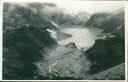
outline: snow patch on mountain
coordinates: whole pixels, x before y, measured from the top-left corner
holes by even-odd
[[[48,29],[46,29],[49,33],[52,38],[57,39],[57,33],[55,31]]]

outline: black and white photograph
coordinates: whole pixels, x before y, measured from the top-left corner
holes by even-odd
[[[126,80],[126,71],[125,67],[126,63],[125,56],[126,58],[125,51],[125,2],[117,1],[82,1],[78,0],[76,1],[70,0],[66,1],[62,0],[58,0],[48,1],[47,0],[40,2],[3,2],[3,16],[2,37],[3,35],[2,42],[2,73],[2,79],[5,80]]]

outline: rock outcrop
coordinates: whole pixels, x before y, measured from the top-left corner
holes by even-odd
[[[74,49],[72,50],[77,50],[77,47],[74,42],[71,42],[66,45],[64,46],[67,48]]]
[[[39,70],[38,71],[38,72],[40,75],[56,73],[58,74],[58,78],[65,78],[69,77],[74,78],[78,78],[76,79],[83,77],[81,76],[86,76],[88,75],[87,70],[88,72],[90,67],[90,63],[86,58],[86,56],[84,56],[83,52],[80,51],[76,48],[75,43],[72,42],[70,43],[65,46],[60,46],[60,45],[55,48],[51,51],[47,53],[47,55],[43,58],[47,60],[46,62],[42,60],[42,62],[40,61],[35,64],[37,65]],[[54,79],[56,78],[51,78]]]
[[[71,52],[64,54],[65,55],[61,58],[60,58],[54,62],[54,63],[49,66],[50,69],[49,72],[53,72],[51,71],[56,72],[61,76],[59,77],[73,77],[78,78],[83,77],[81,76],[85,74],[86,76],[86,71],[90,70],[89,69],[89,66],[90,64],[87,60],[85,56],[82,56],[82,53],[78,51],[74,51],[72,52]]]
[[[125,64],[123,63],[121,64],[116,66],[104,71],[103,72],[92,75],[88,76],[82,79],[87,80],[124,80],[125,78]]]

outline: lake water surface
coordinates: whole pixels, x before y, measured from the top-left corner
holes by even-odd
[[[70,42],[74,42],[79,50],[80,49],[82,48],[80,47],[83,47],[87,49],[88,49],[93,46],[93,43],[94,45],[96,38],[97,40],[97,35],[98,35],[103,31],[101,29],[95,28],[88,28],[90,29],[86,28],[83,29],[79,28],[66,28],[59,30],[65,33],[70,34],[73,36],[71,37],[70,38],[58,41],[59,44],[64,45],[69,43]]]

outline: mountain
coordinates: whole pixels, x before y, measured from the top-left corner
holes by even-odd
[[[44,49],[46,48],[50,48],[49,49],[53,46],[57,44],[53,39],[52,41],[52,39],[48,33],[44,28],[44,30],[38,27],[30,26],[28,27],[24,25],[19,28],[12,31],[14,32],[11,32],[7,33],[7,32],[3,34],[3,45],[4,49],[3,53],[3,69],[4,67],[3,74],[3,79],[32,79],[35,74],[34,71],[36,69],[36,65],[35,67],[34,63],[35,62],[43,58],[43,56],[45,53]],[[40,51],[41,49],[43,52],[42,54]]]
[[[68,54],[68,51],[71,51],[71,53],[74,48],[71,46],[75,44],[72,44],[66,46],[66,47],[57,44],[56,40],[65,39],[63,38],[71,37],[71,35],[60,32],[56,26],[51,23],[51,20],[48,20],[47,15],[42,15],[41,8],[42,8],[46,7],[39,4],[36,3],[36,4],[29,3],[29,4],[25,6],[23,5],[11,4],[5,3],[4,8],[4,23],[3,30],[4,28],[3,37],[3,79],[14,80],[23,80],[28,79],[26,80],[41,79],[46,79],[45,75],[44,74],[40,75],[40,73],[44,73],[43,70],[51,66],[53,68],[51,65],[57,61],[57,57],[60,62],[61,60],[60,66],[63,61],[62,60],[61,62],[62,57],[67,57]],[[68,55],[76,54],[74,56],[80,60],[79,56],[77,56],[77,54],[81,55],[81,51],[77,51],[77,53],[74,51],[75,52]],[[74,63],[73,57],[71,61],[69,58],[64,58],[73,64],[74,65],[73,61]],[[50,72],[45,71],[49,78],[52,74],[52,72],[48,73]],[[41,67],[43,66],[42,64],[49,65],[43,67],[43,69]],[[73,68],[71,67],[70,67],[66,70],[70,70]],[[55,39],[54,35],[57,36],[57,39]],[[62,75],[64,75],[64,71],[61,72],[63,72]],[[71,77],[67,76],[65,77],[69,78]],[[80,61],[78,61],[76,62],[80,63]],[[61,78],[60,76],[56,78]],[[64,66],[67,67],[67,64]],[[75,48],[76,51],[77,49],[78,48]],[[67,56],[63,56],[64,54]],[[76,77],[72,77],[70,78],[74,78]],[[51,79],[55,79],[55,76],[54,78]],[[42,65],[40,66],[39,66],[40,64]],[[76,75],[74,74],[73,74],[71,75]],[[66,53],[67,53],[67,55],[65,54]],[[46,64],[49,63],[51,64]]]
[[[98,16],[94,14],[95,15],[92,15],[90,19],[89,20],[89,21],[93,21],[98,20],[96,19],[100,17],[99,16],[104,19],[98,22],[92,23],[93,22],[88,22],[87,24],[91,23],[91,27],[92,25],[93,27],[102,29],[103,31],[100,35],[99,33],[99,38],[96,40],[94,45],[89,49],[85,52],[85,54],[87,57],[87,58],[92,64],[90,68],[90,71],[89,71],[91,75],[96,74],[100,72],[104,71],[108,69],[110,69],[110,68],[125,62],[125,46],[124,25],[124,13],[121,9],[121,11],[117,12],[116,13],[106,17],[105,18],[104,14],[98,14]]]
[[[98,22],[96,21],[106,16],[108,14],[106,13],[94,13],[94,14],[90,16],[90,17],[85,24],[86,27],[96,22]]]
[[[92,75],[88,76],[82,79],[87,80],[85,79],[92,80],[124,80],[125,78],[125,64],[123,63],[121,64],[120,64],[116,66],[102,72]]]
[[[81,12],[73,16],[78,20],[74,21],[75,23],[76,24],[81,25],[85,25],[86,21],[87,22],[91,15],[87,12]]]
[[[122,10],[118,11],[114,13],[97,13],[93,14],[87,22],[86,25],[88,28],[92,26],[93,27],[100,28],[98,29],[103,29],[104,31],[102,32],[108,33],[117,29],[118,26],[123,25],[124,25],[124,12],[125,11]]]
[[[88,12],[81,12],[75,15],[67,14],[69,13],[59,12],[60,11],[53,13],[51,16],[51,20],[52,20],[60,25],[65,25],[67,26],[70,25],[68,26],[75,25],[81,26],[85,24],[88,19],[89,19],[90,15]]]
[[[95,27],[103,30],[104,31],[100,34],[98,39],[96,40],[94,45],[89,49],[87,51],[82,49],[81,52],[73,41],[65,45],[61,45],[56,42],[59,40],[65,39],[71,37],[73,37],[69,34],[68,34],[61,32],[61,29],[66,28],[72,28],[75,26],[74,25],[79,28],[77,25],[81,25],[85,24],[85,21],[87,21],[87,25],[91,24],[99,19],[103,18],[106,14],[102,13],[95,14],[88,18],[88,14],[84,12],[81,12],[81,13],[74,16],[67,14],[63,13],[62,11],[58,11],[55,4],[48,3],[42,4],[37,3],[17,4],[6,3],[4,4],[4,8],[3,15],[4,13],[3,22],[3,79],[8,80],[56,80],[63,80],[61,79],[68,80],[76,79],[77,80],[86,77],[94,79],[93,76],[94,75],[106,71],[109,69],[111,70],[112,67],[116,66],[125,62],[124,49],[125,51],[124,44],[124,25],[123,12],[120,12],[110,16],[106,18],[100,22],[93,24],[92,28]],[[121,65],[119,66],[123,66],[125,65]]]
[[[34,64],[34,62],[36,62],[43,58],[43,57],[45,53],[45,48],[51,49],[52,47],[57,45],[56,41],[52,39],[47,30],[45,29],[50,28],[54,26],[48,21],[43,19],[46,16],[42,16],[41,13],[40,9],[44,8],[45,7],[37,3],[32,4],[32,3],[27,4],[29,5],[20,5],[14,4],[4,3],[4,8],[3,15],[4,13],[3,28],[3,68],[3,79],[33,79],[36,74],[35,71],[37,68]],[[41,49],[44,52],[40,52]]]
[[[5,3],[3,7],[4,7],[3,14],[4,14],[3,18],[4,18],[3,24],[4,30],[5,32],[8,26],[10,29],[14,29],[19,27],[24,24],[27,24],[31,26],[46,28],[50,28],[54,27],[50,22],[48,19],[48,16],[44,14],[42,13],[44,13],[43,10],[45,9],[44,5],[37,3],[27,3],[23,5],[13,4]]]
[[[86,56],[84,56],[83,52],[79,51],[76,46],[75,43],[71,42],[64,46],[60,45],[59,45],[52,50],[51,50],[47,53],[48,54],[44,56],[44,60],[39,60],[41,61],[36,62],[36,64],[38,68],[37,73],[38,71],[38,79],[43,79],[58,80],[56,79],[60,80],[64,79],[66,80],[79,79],[83,76],[88,75],[87,71],[89,70],[90,63],[86,58]]]
[[[125,59],[125,52],[124,54],[125,50],[124,43],[124,38],[123,38],[113,37],[115,38],[110,38],[106,40],[96,40],[95,44],[91,47],[93,48],[91,48],[85,52],[86,57],[87,55],[87,59],[89,59],[92,63],[92,65],[90,69],[90,74],[94,74],[105,70],[121,63],[122,63],[126,62],[124,61]]]

